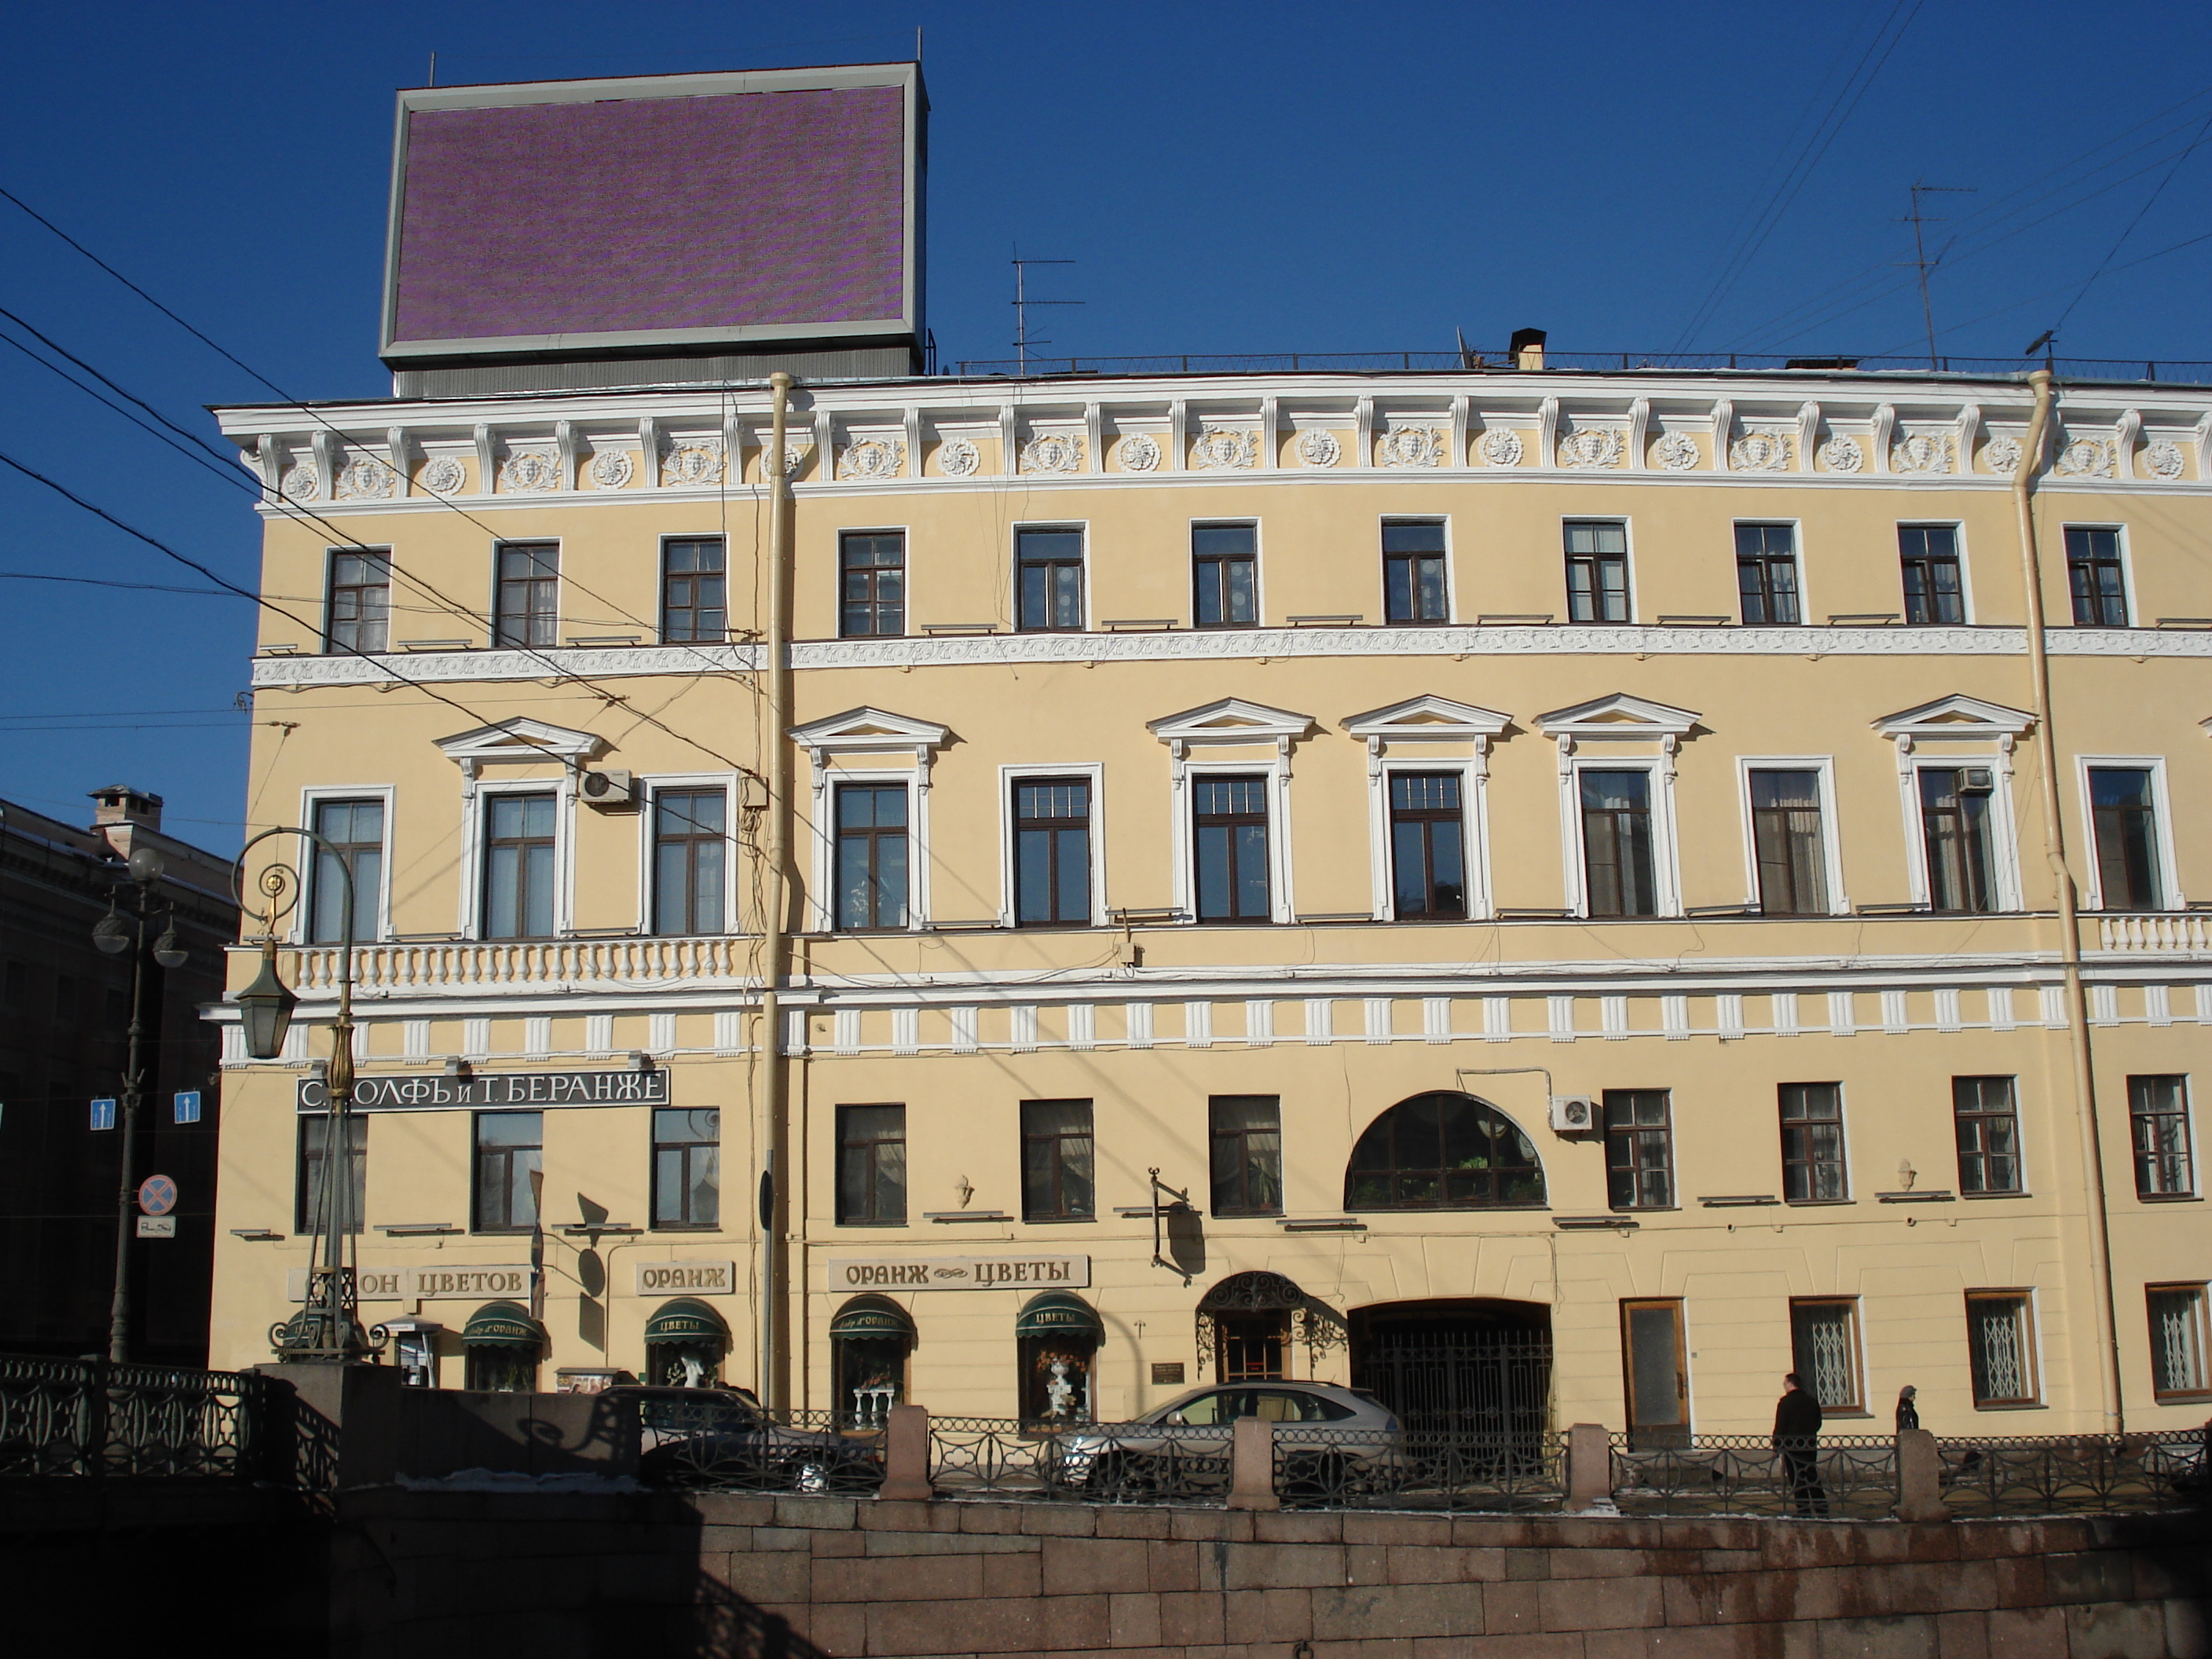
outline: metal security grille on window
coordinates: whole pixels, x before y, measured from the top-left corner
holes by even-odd
[[[1978,1403],[2013,1403],[2030,1401],[2033,1395],[2027,1340],[2026,1301],[2019,1297],[1977,1297],[1969,1304],[1969,1315],[1973,1387]]]
[[[1809,770],[1754,770],[1749,775],[1761,911],[1777,915],[1818,915],[1830,908],[1826,882],[1818,773]]]
[[[1646,916],[1657,915],[1655,855],[1650,805],[1650,774],[1642,770],[1584,770],[1579,775],[1589,912],[1593,916]]]
[[[653,1113],[653,1225],[669,1228],[710,1228],[719,1221],[719,1110],[715,1109],[659,1109]]]
[[[836,793],[837,829],[836,885],[837,927],[847,932],[898,928],[907,926],[908,849],[907,789],[902,786],[843,785]]]
[[[499,548],[495,647],[533,647],[557,645],[558,548],[555,544],[506,544]]]
[[[309,935],[311,943],[337,943],[343,938],[348,871],[352,875],[354,937],[356,941],[375,939],[380,897],[385,804],[380,799],[319,802],[315,808],[313,830],[331,846],[315,848]]]
[[[2064,532],[2074,621],[2079,626],[2123,627],[2129,625],[2118,533],[2116,530],[2069,527]]]
[[[1443,622],[1449,619],[1443,529],[1442,522],[1423,521],[1385,525],[1382,529],[1386,619],[1392,623]]]
[[[2146,1197],[2182,1197],[2193,1195],[2195,1187],[2187,1106],[2187,1078],[2180,1075],[2130,1077],[2129,1080],[2130,1122],[2138,1194]]]
[[[1802,622],[1793,526],[1787,525],[1738,524],[1735,527],[1738,583],[1745,625],[1793,625]]]
[[[894,637],[904,635],[904,536],[892,532],[846,533],[840,540],[841,595],[840,630],[843,637]]]
[[[2149,1292],[2154,1391],[2160,1395],[2193,1395],[2210,1392],[2205,1346],[2207,1293],[2203,1287],[2159,1290]]]
[[[1861,1404],[1854,1329],[1855,1309],[1849,1302],[1798,1304],[1792,1308],[1795,1368],[1824,1409],[1856,1409]]]
[[[671,541],[665,545],[662,639],[667,643],[720,642],[726,637],[727,622],[724,544],[719,538]]]
[[[2145,769],[2091,768],[2088,774],[2101,905],[2106,910],[2148,910],[2160,902],[2152,772]]]
[[[1467,915],[1461,776],[1456,774],[1395,774],[1389,778],[1395,912],[1399,920],[1462,918]]]
[[[1256,531],[1252,526],[1200,526],[1193,529],[1194,622],[1200,628],[1249,626],[1256,623]]]
[[[1018,627],[1023,631],[1080,631],[1085,623],[1082,575],[1083,532],[1072,529],[1018,531],[1017,540]]]
[[[331,556],[326,635],[331,650],[380,653],[387,650],[390,599],[390,559],[386,553],[333,552]]]
[[[1249,777],[1200,778],[1194,784],[1194,835],[1196,857],[1199,917],[1206,921],[1267,921],[1271,915],[1266,779]]]
[[[1626,622],[1629,620],[1626,526],[1618,523],[1585,522],[1566,524],[1565,530],[1570,620],[1577,622]]]
[[[694,935],[721,933],[725,923],[727,799],[725,790],[663,791],[654,797],[654,932],[663,935]]]
[[[1091,921],[1090,787],[1086,780],[1051,780],[1017,785],[1015,791],[1015,834],[1017,921],[1023,925],[1082,925]]]
[[[1901,526],[1899,535],[1905,622],[1913,625],[1953,625],[1965,623],[1963,590],[1955,529],[1950,526]]]

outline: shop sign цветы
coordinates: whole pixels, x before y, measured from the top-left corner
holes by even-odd
[[[441,1110],[515,1107],[555,1108],[606,1105],[667,1105],[672,1099],[669,1072],[625,1068],[586,1071],[507,1073],[457,1076],[438,1073],[356,1077],[352,1107],[362,1111]],[[328,1110],[327,1088],[322,1078],[308,1075],[298,1083],[297,1110],[303,1114],[319,1114]]]
[[[530,1294],[533,1275],[529,1266],[469,1266],[442,1267],[412,1267],[355,1270],[359,1301],[422,1299],[492,1299],[525,1297]],[[307,1275],[306,1269],[294,1267],[288,1272],[288,1295],[294,1303],[305,1301]]]
[[[1090,1285],[1090,1258],[1086,1255],[1012,1255],[984,1257],[945,1256],[852,1259],[831,1258],[828,1263],[828,1288],[833,1291],[903,1289],[1084,1288]]]
[[[639,1297],[689,1295],[720,1296],[735,1294],[737,1287],[733,1261],[639,1261],[635,1263],[634,1293]]]

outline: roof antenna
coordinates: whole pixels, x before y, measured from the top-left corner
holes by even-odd
[[[1927,218],[1922,212],[1921,199],[1925,193],[1976,193],[1976,187],[1936,186],[1917,182],[1910,187],[1913,210],[1908,216],[1915,233],[1916,259],[1910,263],[1916,266],[1928,339],[1930,369],[1934,372],[1939,365],[1929,283],[1929,272],[1948,250],[1948,242],[1932,262],[1925,254],[1923,231],[1923,222],[1945,222],[1940,219]]]
[[[2055,373],[2055,362],[2054,354],[2056,331],[2047,330],[2024,349],[2021,355],[2025,357],[2033,357],[2039,349],[2045,353],[2046,368]]]
[[[1031,264],[1072,264],[1078,262],[1065,258],[1025,260],[1019,255],[1018,244],[1014,246],[1012,262],[1016,274],[1016,295],[1012,302],[1017,313],[1017,337],[1013,343],[1018,352],[1018,373],[1025,376],[1027,351],[1032,346],[1053,343],[1049,340],[1033,337],[1029,331],[1026,312],[1030,307],[1080,305],[1087,302],[1079,300],[1030,300],[1025,295],[1025,269]]]
[[[433,88],[436,84],[436,74],[437,55],[434,50],[429,53],[428,85]]]
[[[923,30],[921,26],[916,25],[915,35],[915,60],[918,65],[922,61],[923,49]]]

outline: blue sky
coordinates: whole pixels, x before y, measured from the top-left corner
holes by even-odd
[[[544,1],[530,8],[393,0],[373,9],[262,5],[29,8],[13,15],[0,74],[0,180],[280,386],[303,397],[379,396],[389,385],[373,353],[395,87],[422,82],[434,50],[441,84],[903,58],[920,24],[933,103],[929,314],[945,361],[1008,354],[1012,246],[1079,263],[1040,274],[1037,291],[1087,302],[1039,315],[1057,350],[1086,355],[1449,349],[1455,330],[1494,348],[1518,325],[1547,327],[1557,350],[1924,351],[1905,210],[1915,180],[1977,190],[1929,198],[1930,249],[1960,237],[1932,284],[1945,352],[2008,357],[2063,315],[2062,351],[2084,357],[2212,361],[2212,239],[2211,204],[2212,96],[2212,8],[2149,0],[2116,15],[2057,3],[1480,6],[1125,3],[1110,9],[849,3],[761,24],[762,10],[701,1],[673,10]],[[166,795],[174,830],[218,848],[235,845],[243,802],[249,606],[231,599],[0,578],[0,796],[82,819],[91,787],[124,780]],[[0,349],[0,449],[236,580],[252,583],[258,532],[246,493],[161,447],[13,350]],[[268,392],[0,202],[0,304],[181,422],[213,436],[201,404],[266,398]],[[0,469],[0,571],[192,586],[199,577]]]

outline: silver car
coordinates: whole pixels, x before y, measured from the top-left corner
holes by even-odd
[[[1049,1480],[1094,1500],[1136,1502],[1212,1493],[1230,1485],[1232,1424],[1253,1417],[1274,1425],[1278,1492],[1286,1498],[1326,1499],[1352,1492],[1388,1490],[1397,1485],[1403,1473],[1403,1431],[1396,1416],[1375,1396],[1363,1391],[1328,1383],[1271,1381],[1210,1387],[1188,1391],[1128,1423],[1083,1425],[1060,1436],[1043,1458]]]

